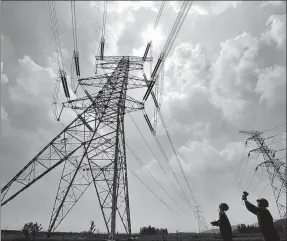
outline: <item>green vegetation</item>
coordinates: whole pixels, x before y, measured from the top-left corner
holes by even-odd
[[[23,234],[25,238],[25,240],[31,240],[29,239],[35,240],[36,237],[40,236],[42,230],[41,223],[40,226],[37,222],[35,223],[29,222],[31,223],[26,223],[22,229],[21,230],[21,231]]]
[[[160,234],[164,235],[168,235],[168,231],[165,227],[164,229],[162,228],[158,229],[160,228],[151,227],[150,224],[148,227],[144,227],[140,228],[140,235],[156,235]]]
[[[84,231],[82,232],[83,236],[89,239],[92,237],[96,230],[96,228],[94,222],[95,221],[91,221],[89,229],[86,231]]]

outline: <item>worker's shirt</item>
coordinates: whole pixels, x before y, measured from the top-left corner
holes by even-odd
[[[251,212],[256,215],[258,220],[258,224],[262,233],[264,237],[271,236],[275,238],[271,239],[275,241],[277,240],[277,235],[278,235],[273,225],[273,218],[271,214],[267,208],[262,207],[258,207],[252,204],[248,201],[246,199],[245,204],[247,209]]]
[[[220,212],[219,215],[219,220],[214,224],[217,226],[219,226],[221,236],[223,237],[221,238],[231,238],[233,237],[231,225],[227,216],[225,212]]]

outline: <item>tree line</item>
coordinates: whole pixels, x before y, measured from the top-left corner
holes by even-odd
[[[260,228],[256,226],[252,225],[249,225],[241,224],[237,226],[237,229],[238,233],[258,233],[260,232]]]
[[[165,228],[156,228],[149,225],[148,227],[141,227],[140,230],[140,235],[150,235],[159,234],[168,235],[168,230]]]
[[[259,227],[258,226],[250,225],[241,224],[237,226],[237,229],[238,233],[257,233],[261,232]],[[284,229],[282,225],[277,225],[279,224],[275,225],[274,225],[276,230],[282,232],[284,231]]]

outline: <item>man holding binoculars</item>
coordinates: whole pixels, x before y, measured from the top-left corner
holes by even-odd
[[[271,214],[267,208],[268,208],[269,204],[267,200],[263,198],[257,199],[257,206],[254,205],[247,200],[247,196],[250,194],[246,192],[243,192],[242,199],[245,203],[246,208],[252,213],[256,215],[258,220],[258,224],[265,240],[266,241],[280,241],[280,238],[278,234],[273,225],[273,218]]]
[[[245,203],[246,207],[249,211],[257,216],[259,226],[265,240],[266,241],[280,241],[280,238],[278,234],[273,225],[273,218],[268,209],[269,204],[267,200],[263,198],[257,199],[257,206],[254,205],[247,200],[248,193],[243,191],[242,199]],[[212,226],[219,226],[221,235],[224,241],[233,241],[232,229],[228,218],[225,212],[230,209],[226,203],[221,203],[219,206],[219,220],[211,222]]]

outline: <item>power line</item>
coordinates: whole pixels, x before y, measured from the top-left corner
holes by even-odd
[[[259,194],[258,196],[260,196],[265,192],[267,188],[270,184],[268,181],[267,183]]]
[[[186,183],[191,194],[195,204],[197,207],[197,203],[194,196],[193,192],[191,190],[189,183],[188,183],[186,175],[183,169],[179,159],[173,143],[171,139],[171,137],[168,130],[163,118],[161,111],[159,109],[159,114],[160,118],[165,130],[170,143],[174,153],[177,161],[180,167],[182,173],[184,177]]]
[[[177,176],[174,171],[172,165],[169,165],[169,161],[167,156],[160,142],[153,129],[151,129],[152,134],[154,137],[162,153],[167,164],[170,168],[173,175],[177,183],[180,188],[183,195],[189,205],[189,206],[192,210],[193,211],[194,211],[192,206],[181,185],[177,177]]]
[[[254,178],[256,170],[255,168],[256,166],[256,161],[258,160],[259,156],[260,155],[258,155],[252,166],[251,170],[250,168],[249,177],[245,180],[247,180],[244,186],[244,190],[245,189],[248,187],[250,187]]]
[[[282,126],[287,124],[286,123],[285,121],[285,123],[277,125],[273,127],[262,132],[263,133],[265,133],[277,128]]]
[[[174,204],[186,214],[186,210],[182,209],[177,203],[167,192],[164,188],[156,179],[146,167],[139,157],[135,154],[135,153],[128,145],[127,143],[126,145],[129,150],[134,156],[139,163],[145,168],[148,173],[153,179],[161,189],[170,199]]]
[[[241,172],[240,172],[242,167],[244,156],[246,148],[246,145],[244,145],[244,150],[242,154],[241,161],[240,159],[240,164],[238,170],[237,176],[236,180],[238,189],[239,189],[239,182],[238,177],[239,179],[239,174],[241,174]]]
[[[262,132],[254,131],[240,131],[240,133],[245,134],[251,136],[246,141],[253,140],[258,146],[258,148],[252,150],[248,153],[257,152],[262,154],[265,161],[261,163],[256,167],[262,166],[266,167],[266,170],[269,176],[270,184],[271,184],[278,211],[281,218],[286,217],[286,202],[281,202],[280,197],[285,196],[286,201],[286,191],[286,172],[285,175],[280,171],[282,165],[286,170],[286,164],[279,161],[275,156],[276,152],[272,149],[268,148],[265,143],[265,139],[261,136]],[[280,151],[286,149],[286,148],[279,150]],[[275,128],[270,128],[273,129]]]
[[[156,21],[155,21],[153,29],[155,30],[156,29],[162,14],[163,9],[165,5],[165,1],[162,1],[162,3],[160,7],[159,12],[157,16]]]
[[[263,172],[261,172],[261,175],[258,182],[257,183],[254,187],[252,191],[252,193],[255,192],[255,189],[256,191],[258,186],[261,182],[263,177]]]
[[[154,152],[150,146],[148,142],[145,138],[143,134],[138,126],[134,120],[130,113],[129,114],[129,115],[131,119],[137,130],[140,134],[146,144],[148,148],[159,165],[161,169],[164,173],[173,187],[179,195],[182,198],[181,194],[180,193],[170,178],[167,174],[162,165],[159,161]],[[164,153],[164,157],[166,157],[164,150],[162,148],[160,148]],[[161,147],[161,144],[157,142],[160,146]],[[185,200],[184,199],[181,199],[184,201],[185,204]]]
[[[153,190],[149,188],[136,174],[129,169],[128,170],[129,172],[143,184],[156,198],[162,203],[170,210],[175,214],[180,217],[180,215],[175,211],[166,203],[156,194],[152,191]]]

